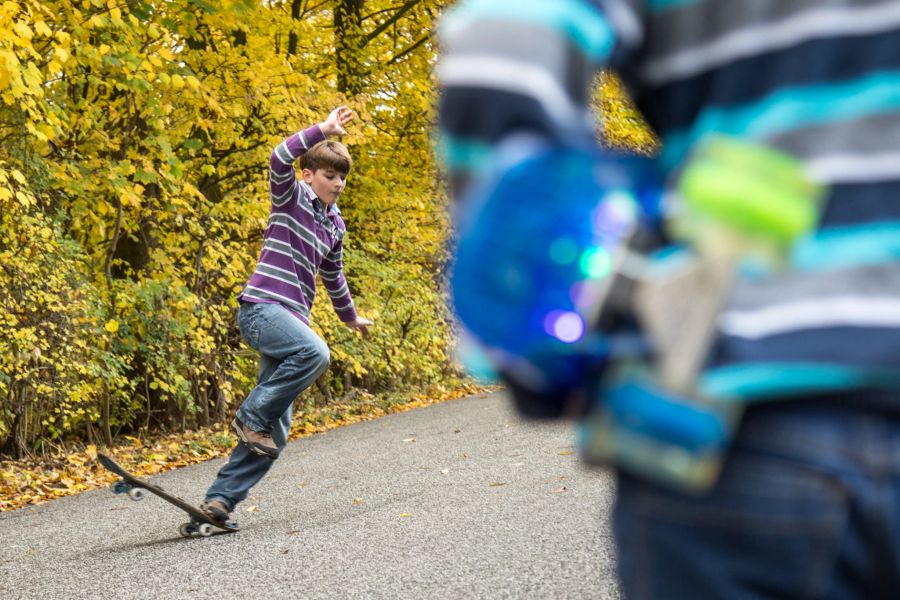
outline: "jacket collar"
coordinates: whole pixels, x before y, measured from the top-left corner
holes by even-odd
[[[313,207],[315,212],[323,214],[327,216],[338,216],[342,214],[336,202],[326,211],[324,203],[321,202],[312,189],[305,181],[300,180],[299,185],[307,200]]]

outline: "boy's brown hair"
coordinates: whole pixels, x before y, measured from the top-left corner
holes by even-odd
[[[352,166],[352,159],[348,150],[343,144],[334,140],[325,140],[316,144],[301,156],[299,164],[302,169],[308,169],[313,172],[322,169],[332,169],[345,175],[349,174]]]

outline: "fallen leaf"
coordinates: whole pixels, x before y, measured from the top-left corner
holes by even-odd
[[[411,516],[409,513],[402,513],[398,515],[401,518],[407,518]]]
[[[245,512],[254,512],[257,510],[257,506],[253,505],[255,506],[250,506],[246,508],[245,507]]]
[[[406,443],[411,443],[416,441],[416,439],[414,438],[407,438],[402,441]]]
[[[361,505],[363,502],[363,498],[358,498],[360,497],[352,499],[352,503],[355,505]]]
[[[442,469],[438,472],[442,475],[445,475],[449,473],[449,469]]]
[[[492,482],[491,484],[490,482],[490,487],[495,487],[504,486],[507,484],[504,482]]]
[[[454,432],[452,433],[457,434],[461,432],[461,430],[457,428],[452,431]]]
[[[559,455],[563,456],[567,456],[575,454],[575,451],[571,450],[560,451]]]
[[[567,491],[567,488],[564,486],[561,487],[553,490],[552,491],[551,493],[562,493]]]

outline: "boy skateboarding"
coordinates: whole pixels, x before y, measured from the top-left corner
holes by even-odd
[[[232,426],[239,439],[229,459],[207,492],[201,508],[216,522],[226,522],[237,504],[245,499],[249,491],[267,472],[286,444],[291,422],[292,405],[297,396],[316,381],[327,369],[330,358],[328,346],[308,325],[316,288],[316,273],[320,276],[338,317],[348,326],[366,333],[372,322],[357,314],[343,271],[343,237],[347,230],[336,202],[345,186],[352,164],[349,152],[341,143],[326,138],[346,134],[345,126],[354,118],[351,109],[341,106],[332,111],[324,121],[292,135],[276,146],[271,155],[269,176],[270,212],[262,249],[255,271],[239,296],[238,323],[243,340],[260,353],[258,382],[239,407]],[[301,179],[297,178],[294,162],[300,159]]]

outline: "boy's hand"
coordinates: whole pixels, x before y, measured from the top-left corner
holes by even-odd
[[[367,336],[369,327],[375,323],[367,319],[358,316],[356,320],[352,322],[347,323],[348,327],[360,331]]]
[[[347,133],[345,127],[354,118],[354,114],[350,108],[346,106],[340,106],[332,111],[324,122],[320,124],[320,128],[325,136],[341,136]]]

